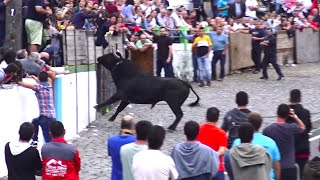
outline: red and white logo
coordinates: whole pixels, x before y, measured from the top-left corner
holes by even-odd
[[[66,175],[67,171],[67,166],[62,164],[62,161],[58,161],[54,159],[52,159],[46,163],[45,171],[46,175],[51,176],[60,177],[64,177]]]

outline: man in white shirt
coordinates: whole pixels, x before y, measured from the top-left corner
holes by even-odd
[[[143,150],[147,150],[148,149],[147,142],[148,136],[152,127],[152,124],[148,121],[139,121],[136,125],[135,129],[136,133],[137,139],[134,143],[127,144],[122,146],[120,152],[122,166],[123,174],[123,180],[134,180],[132,169],[133,156],[138,152]]]
[[[178,179],[179,175],[177,171],[173,160],[171,157],[164,154],[160,151],[162,145],[165,138],[165,129],[161,126],[157,125],[153,126],[148,138],[148,143],[149,149],[141,151],[134,155],[133,160],[132,168],[134,179],[143,180],[166,180],[170,179],[173,180]]]
[[[247,16],[251,18],[255,18],[255,19],[257,18],[256,11],[258,8],[258,4],[257,0],[246,0],[245,5],[246,5],[246,9],[245,16]]]

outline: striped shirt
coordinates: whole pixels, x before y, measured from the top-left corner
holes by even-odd
[[[41,82],[40,84],[36,84],[35,87],[34,91],[38,101],[40,113],[40,115],[42,115],[49,118],[56,118],[53,95],[52,88],[47,82]]]

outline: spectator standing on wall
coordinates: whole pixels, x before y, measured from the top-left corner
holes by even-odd
[[[32,52],[36,52],[41,45],[42,43],[43,27],[43,23],[46,19],[46,16],[52,14],[52,10],[50,8],[46,7],[44,0],[30,0],[28,5],[28,9],[27,18],[25,22],[25,25],[28,38],[28,49],[29,53]]]
[[[49,134],[51,122],[52,124],[55,120],[56,116],[54,104],[53,93],[52,87],[48,82],[49,76],[47,72],[40,72],[38,76],[39,77],[32,76],[32,77],[36,82],[36,84],[32,84],[24,82],[19,82],[17,83],[23,87],[28,88],[34,90],[38,101],[39,106],[40,116],[37,118],[33,119],[32,124],[34,125],[35,129],[35,133],[34,135],[32,144],[35,146],[39,145],[38,144],[38,131],[39,126],[41,127],[45,141],[46,143],[51,142],[52,138],[50,134]]]
[[[297,174],[297,170],[295,164],[295,159],[294,138],[295,134],[301,133],[305,130],[305,126],[303,122],[299,119],[293,110],[290,110],[289,106],[285,104],[278,105],[277,115],[277,119],[276,123],[271,124],[263,130],[263,134],[271,138],[276,142],[278,147],[279,147],[281,158],[280,162],[281,166],[281,180],[298,180]],[[286,122],[289,116],[296,122],[290,124]]]
[[[134,179],[139,180],[159,180],[178,179],[179,174],[176,169],[173,159],[169,156],[166,155],[159,150],[163,144],[165,137],[165,129],[161,126],[156,125],[152,127],[152,128],[148,138],[148,145],[149,149],[141,151],[134,155],[133,160],[132,168]]]
[[[139,121],[136,125],[135,129],[137,137],[137,139],[135,142],[124,145],[121,147],[120,152],[122,166],[123,174],[123,180],[134,180],[132,170],[133,156],[138,152],[149,149],[148,148],[147,142],[152,126],[152,124],[148,121]]]
[[[119,134],[111,137],[107,140],[107,147],[108,155],[111,157],[112,161],[112,169],[111,180],[117,180],[122,179],[122,167],[120,155],[120,150],[123,145],[136,141],[136,137],[133,135],[134,121],[133,117],[131,115],[127,115],[125,116],[124,116],[121,122],[121,129]]]
[[[12,1],[13,0],[0,0],[0,46],[1,48],[4,44],[5,38],[6,27],[5,29],[6,25],[6,5]]]
[[[301,91],[298,89],[292,89],[290,93],[290,108],[293,109],[296,114],[301,120],[304,124],[306,128],[306,130],[302,133],[296,134],[294,140],[295,138],[295,156],[296,162],[299,166],[300,172],[300,178],[303,178],[303,172],[305,164],[308,162],[310,155],[310,149],[309,134],[312,128],[311,118],[309,110],[305,109],[301,103]],[[289,121],[295,121],[290,118]]]
[[[247,108],[248,102],[248,95],[246,92],[242,91],[241,91],[236,94],[236,103],[238,107],[231,110],[225,115],[223,123],[221,127],[224,131],[228,132],[228,148],[230,149],[232,146],[234,140],[238,138],[238,129],[240,124],[248,121],[247,118],[249,114],[251,111]]]
[[[281,71],[279,64],[277,62],[277,55],[276,57],[277,51],[276,40],[277,40],[274,34],[273,33],[272,29],[267,29],[268,35],[266,36],[264,41],[259,44],[263,46],[264,53],[264,57],[262,63],[262,67],[263,73],[262,71],[263,76],[259,79],[263,79],[267,80],[268,78],[267,69],[270,62],[278,75],[278,79],[276,80],[280,80],[284,78],[284,76]]]
[[[171,154],[171,158],[172,157],[176,165],[179,175],[179,179],[184,180],[208,180],[215,176],[217,172],[219,165],[219,158],[217,152],[205,145],[196,140],[199,133],[199,124],[194,121],[188,121],[184,127],[184,133],[187,139],[186,142],[180,143],[175,146]]]
[[[81,162],[79,153],[75,145],[69,144],[67,142],[64,138],[66,130],[65,130],[63,125],[60,121],[56,121],[51,124],[50,131],[53,139],[51,143],[44,144],[41,150],[41,155],[43,160],[42,165],[43,163],[42,180],[59,180],[63,179],[67,180],[79,180],[79,172],[81,168]]]
[[[239,136],[241,144],[234,146],[230,151],[230,158],[233,172],[235,180],[244,180],[248,179],[261,180],[270,180],[270,171],[272,164],[270,156],[266,150],[262,146],[258,145],[252,143],[254,132],[253,126],[249,123],[242,123],[239,128]],[[292,180],[291,178],[286,180]]]
[[[199,23],[201,19],[200,15],[201,16],[202,16],[203,21],[204,20],[208,17],[207,16],[203,8],[203,1],[201,0],[192,0],[194,8],[194,9],[196,12],[196,19]]]
[[[20,126],[19,133],[19,140],[13,141],[6,144],[5,149],[5,158],[8,171],[8,180],[35,180],[35,175],[41,175],[42,167],[42,163],[39,154],[38,150],[30,145],[29,142],[34,134],[35,130],[34,126],[30,122],[25,122]]]
[[[249,17],[253,19],[256,19],[257,17],[257,12],[256,12],[258,8],[258,4],[257,0],[247,0],[245,1],[246,9],[245,16]]]
[[[200,129],[199,134],[197,138],[198,141],[208,146],[217,152],[220,159],[220,163],[217,174],[216,174],[212,180],[224,180],[224,166],[223,162],[224,162],[223,158],[225,153],[227,149],[227,136],[225,131],[221,129],[217,126],[217,123],[219,119],[219,113],[220,113],[218,109],[214,107],[212,107],[207,110],[206,121],[206,123],[200,126]]]
[[[246,6],[244,2],[240,0],[236,0],[235,2],[229,5],[230,6],[229,9],[229,18],[232,18],[236,20],[236,19],[240,19],[244,17],[245,16]]]
[[[204,28],[200,28],[198,32],[198,35],[193,42],[192,46],[197,48],[197,57],[199,73],[200,85],[198,86],[203,87],[205,86],[204,81],[205,78],[203,77],[206,75],[207,86],[210,86],[211,84],[211,75],[209,69],[210,68],[209,55],[211,51],[212,47],[212,42],[209,36],[205,34]]]
[[[219,26],[216,28],[216,32],[209,32],[208,34],[213,44],[213,49],[214,55],[212,59],[212,65],[211,63],[212,71],[212,80],[216,80],[221,81],[224,79],[225,73],[226,54],[229,42],[228,43],[228,39],[225,34],[222,33],[223,30],[221,26]],[[220,60],[220,75],[218,80],[216,77],[216,65],[219,60]]]

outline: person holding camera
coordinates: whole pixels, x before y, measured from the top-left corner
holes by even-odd
[[[293,109],[292,109],[286,104],[279,104],[277,111],[277,118],[276,122],[267,126],[263,131],[263,135],[267,136],[275,141],[279,149],[281,156],[280,162],[281,166],[281,176],[280,180],[298,180],[297,173],[297,169],[295,165],[295,135],[304,132],[306,128],[305,124],[299,118],[295,113]],[[288,118],[292,118],[295,123],[288,123]]]

